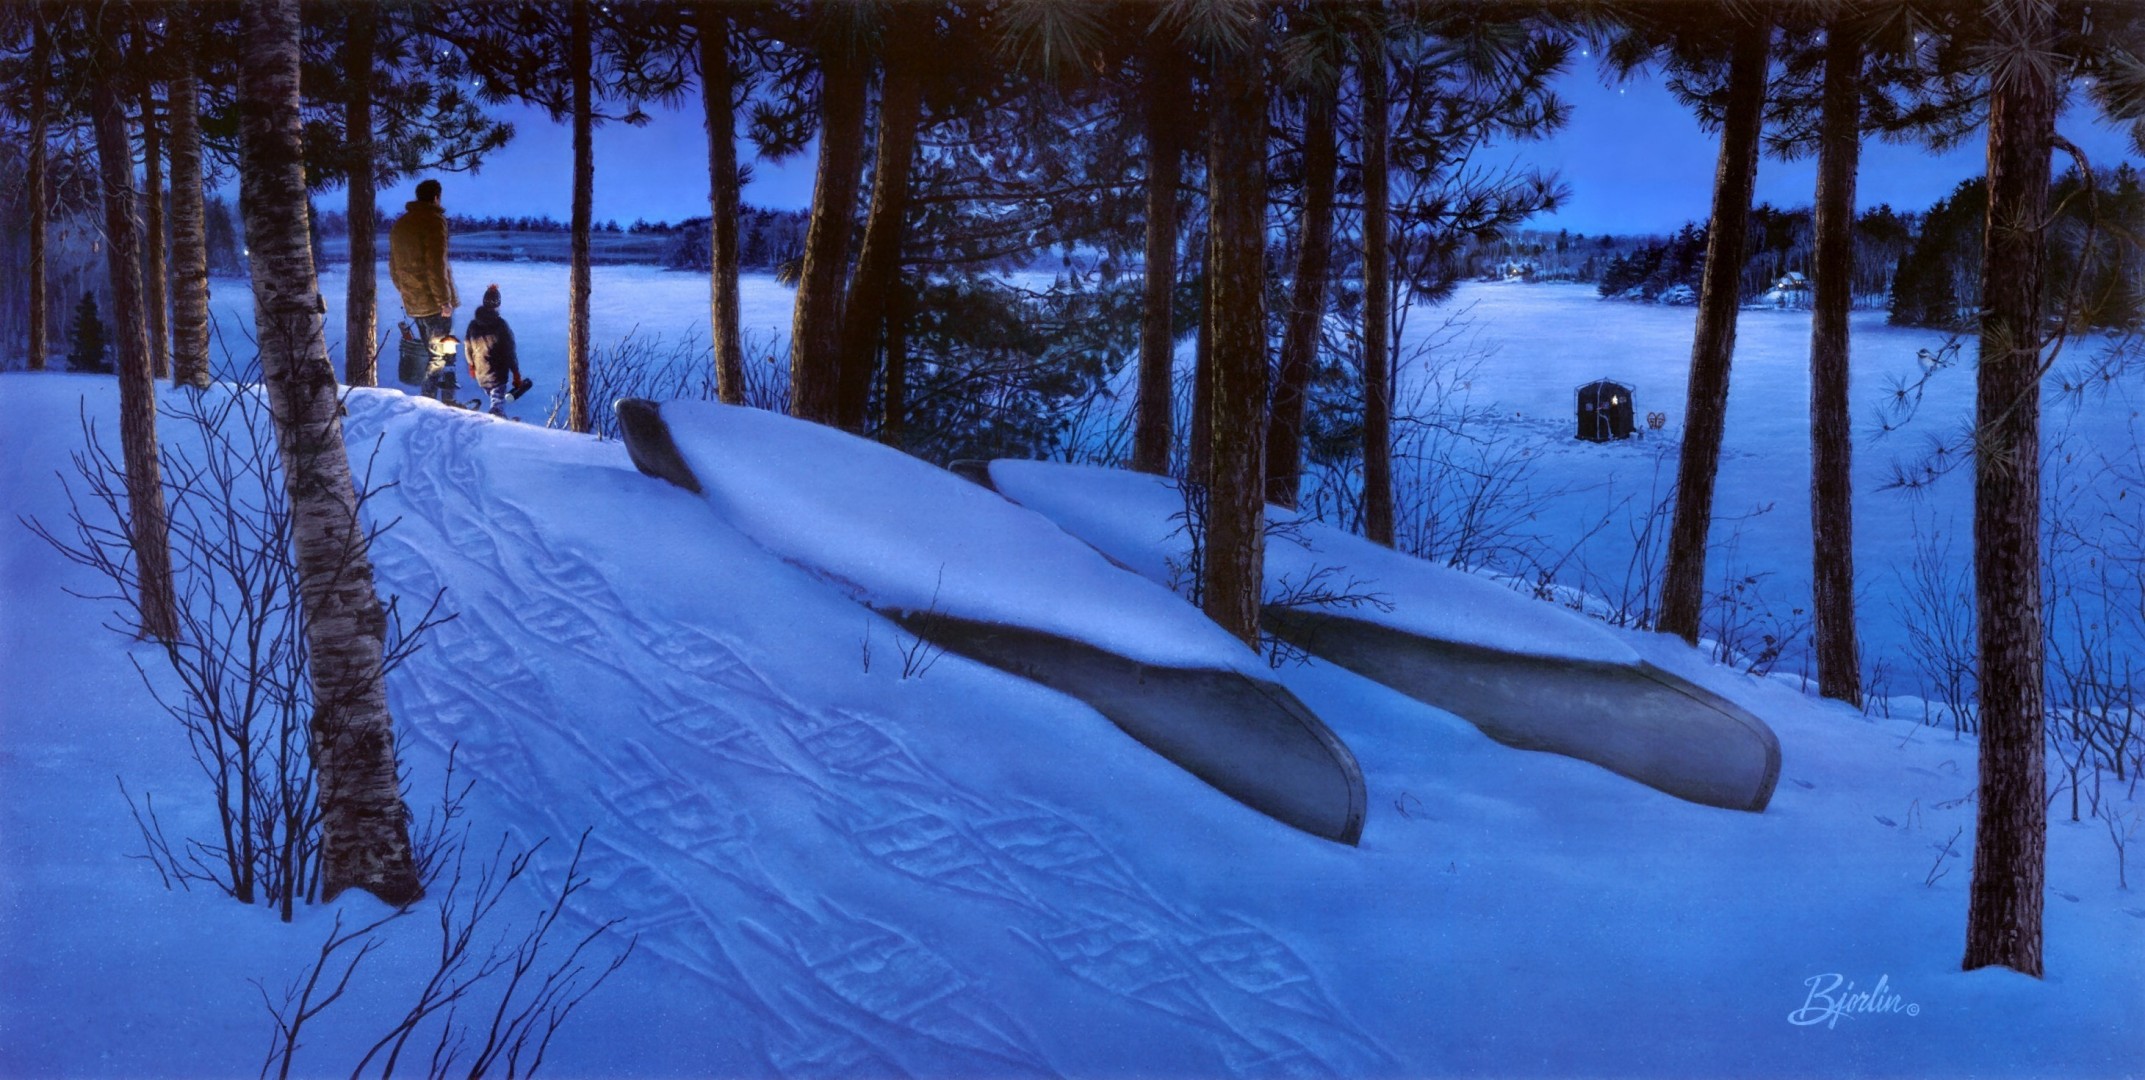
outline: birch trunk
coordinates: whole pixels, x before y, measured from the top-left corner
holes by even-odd
[[[1215,196],[1214,182],[1210,175],[1208,188],[1209,220],[1201,248],[1199,279],[1199,321],[1195,335],[1194,364],[1187,445],[1186,479],[1203,487],[1210,482],[1213,417],[1213,348],[1215,327],[1213,226],[1211,211]]]
[[[195,28],[189,22],[198,16],[189,7],[176,8],[170,18],[185,23],[176,34],[179,67],[170,93],[172,174],[173,378],[174,386],[206,386],[209,381],[209,294],[205,233],[205,212],[199,113],[199,84],[194,53]]]
[[[242,195],[265,394],[274,420],[287,493],[315,704],[311,730],[322,817],[322,900],[355,887],[397,907],[422,897],[397,776],[395,738],[382,673],[387,623],[376,592],[340,422],[340,397],[325,342],[325,321],[310,244],[299,103],[299,18],[297,0],[249,0],[241,7],[241,72],[239,90]]]
[[[887,318],[882,415],[878,436],[880,442],[898,448],[905,448],[907,397],[906,380],[909,320],[915,303],[909,287],[897,277]]]
[[[145,281],[144,296],[152,378],[161,380],[170,374],[169,297],[164,202],[163,147],[162,132],[157,120],[153,92],[146,85],[140,93],[144,157],[144,223]]]
[[[132,548],[135,552],[141,636],[170,641],[178,632],[168,540],[168,518],[161,481],[156,430],[155,382],[152,370],[145,313],[140,237],[133,201],[132,146],[113,74],[121,68],[112,27],[99,35],[96,69],[98,76],[92,80],[91,111],[99,162],[108,269],[112,291],[114,345],[120,393],[120,422]]]

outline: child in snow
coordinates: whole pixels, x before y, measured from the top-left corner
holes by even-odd
[[[497,284],[490,284],[484,293],[482,303],[468,324],[462,343],[471,376],[486,392],[489,398],[489,414],[503,416],[505,402],[519,396],[534,384],[521,376],[513,333],[499,313],[501,293]]]

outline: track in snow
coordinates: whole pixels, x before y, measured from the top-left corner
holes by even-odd
[[[1051,1075],[1107,1062],[1055,1063],[1024,1023],[997,1003],[1008,996],[994,968],[1037,963],[1152,1020],[1178,1026],[1234,1075],[1349,1076],[1392,1067],[1393,1057],[1341,1013],[1308,965],[1277,935],[1235,916],[1187,908],[1159,895],[1070,812],[1029,797],[968,788],[913,756],[890,718],[800,702],[754,668],[751,646],[713,627],[651,624],[590,556],[555,543],[530,511],[494,491],[473,451],[491,422],[381,398],[354,418],[387,427],[405,463],[398,486],[378,496],[375,513],[402,519],[375,547],[384,592],[426,597],[443,584],[458,615],[392,681],[401,730],[445,752],[479,781],[482,802],[557,838],[596,825],[582,866],[592,883],[576,897],[589,926],[621,914],[646,948],[732,1004],[726,1012],[754,1041],[767,1071],[781,1075]],[[799,806],[855,856],[953,903],[985,904],[1006,936],[984,927],[963,948],[933,947],[924,928],[903,929],[901,907],[870,911],[827,896],[784,844],[797,816],[754,810]],[[562,873],[565,851],[551,845],[546,875]]]

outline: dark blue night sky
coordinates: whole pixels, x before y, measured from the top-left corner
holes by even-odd
[[[1619,87],[1604,87],[1590,65],[1563,76],[1559,92],[1574,105],[1571,123],[1551,139],[1503,147],[1506,158],[1557,170],[1572,192],[1564,208],[1534,224],[1588,234],[1665,232],[1708,215],[1717,143],[1659,82],[1643,76]],[[648,126],[605,125],[596,130],[595,218],[599,221],[675,221],[706,214],[705,141],[697,105],[652,109]],[[547,215],[564,221],[570,209],[571,132],[538,109],[501,106],[495,112],[516,123],[517,137],[475,176],[443,176],[449,212],[479,216]],[[1903,210],[1922,210],[1961,180],[1981,173],[1983,148],[1975,139],[1944,154],[1872,141],[1865,146],[1857,199],[1865,207],[1886,203]],[[754,179],[743,195],[751,205],[799,209],[809,204],[813,161],[809,152],[780,163],[752,162]],[[2058,128],[2101,166],[2132,158],[2125,135],[2081,103],[2065,114]],[[1782,162],[1768,159],[1759,166],[1758,199],[1782,206],[1809,206],[1816,173],[1812,161]],[[392,212],[411,196],[415,178],[383,193],[382,206]]]

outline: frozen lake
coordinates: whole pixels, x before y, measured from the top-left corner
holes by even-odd
[[[1468,432],[1530,470],[1523,485],[1505,494],[1535,562],[1554,564],[1556,581],[1629,602],[1645,592],[1629,572],[1636,529],[1673,480],[1695,308],[1602,301],[1587,286],[1467,284],[1442,309],[1416,311],[1402,345],[1437,336],[1449,342],[1434,353],[1467,366],[1464,399],[1480,411]],[[1724,584],[1747,577],[1744,606],[1715,605],[1714,625],[1740,624],[1739,645],[1757,647],[1766,632],[1806,627],[1809,589],[1808,312],[1750,310],[1740,320],[1708,578]],[[1896,466],[1921,462],[1933,436],[1955,436],[1970,414],[1974,377],[1967,366],[1939,374],[1911,425],[1880,437],[1882,407],[1894,381],[1915,376],[1919,353],[1944,344],[1939,333],[1886,326],[1881,310],[1855,313],[1853,364],[1856,542],[1865,664],[1884,662],[1879,692],[1925,690],[1903,653],[1906,606],[1918,535],[1944,549],[1958,584],[1970,583],[1970,473],[1963,470],[1918,491],[1884,489]],[[510,407],[522,419],[542,423],[563,376],[567,270],[556,263],[467,263],[457,267],[465,318],[488,282],[498,282],[536,392]],[[595,267],[591,303],[593,340],[599,351],[630,333],[706,344],[708,276],[636,266]],[[2137,392],[2120,384],[2082,401],[2045,400],[2044,445],[2063,444],[2070,461],[2050,480],[2085,499],[2083,514],[2115,505],[2124,475],[2108,471],[2104,456],[2136,468]],[[1638,413],[1666,413],[1662,432],[1624,443],[1597,445],[1573,439],[1574,389],[1604,375],[1634,386]],[[784,364],[792,293],[768,275],[748,275],[740,288],[749,354],[761,342]],[[251,327],[248,296],[239,280],[215,282],[214,306],[225,334]],[[332,353],[340,359],[344,271],[324,274]],[[383,265],[381,326],[387,332],[400,314]],[[1447,312],[1459,312],[1467,325],[1456,338],[1435,332]],[[1803,671],[1800,645],[1787,648],[1777,670]],[[1405,405],[1417,367],[1403,373]],[[381,365],[392,376],[392,352]]]

